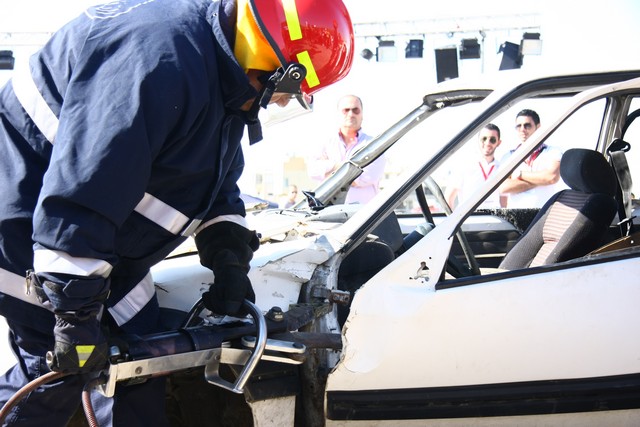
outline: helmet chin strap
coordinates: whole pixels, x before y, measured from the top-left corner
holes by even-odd
[[[262,131],[262,127],[258,117],[261,106],[262,99],[268,96],[266,103],[268,104],[273,92],[271,94],[267,94],[267,88],[264,84],[258,95],[254,100],[249,110],[247,111],[246,115],[247,127],[250,146],[256,143],[263,139]]]
[[[279,92],[295,95],[299,98],[302,97],[301,86],[302,82],[306,76],[306,68],[302,65],[298,63],[290,63],[285,70],[281,67],[269,74],[265,74],[258,79],[263,85],[258,95],[255,99],[247,113],[249,141],[251,145],[262,140],[262,130],[258,115],[261,108],[267,108],[274,93]]]
[[[273,75],[277,73],[278,69],[276,72],[271,73],[259,77],[259,81],[262,83],[262,87],[247,113],[248,130],[248,134],[250,145],[258,142],[263,139],[262,131],[262,127],[258,117],[260,108],[266,108],[268,105],[275,91],[276,84],[273,80]]]

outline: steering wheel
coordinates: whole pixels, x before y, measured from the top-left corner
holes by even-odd
[[[447,260],[446,270],[452,275],[457,278],[481,274],[479,265],[468,241],[461,229],[456,232],[456,237],[461,246],[469,267],[465,267],[451,252]],[[425,186],[433,194],[444,209],[448,216],[452,211],[440,187],[433,178],[429,177],[425,181],[424,186],[421,185],[415,189],[417,199],[421,209],[423,216],[428,223],[435,224],[434,220],[426,199],[426,195]]]

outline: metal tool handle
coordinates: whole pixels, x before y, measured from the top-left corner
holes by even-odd
[[[244,300],[244,306],[247,310],[253,319],[256,327],[256,338],[255,345],[251,353],[242,370],[234,383],[232,383],[220,377],[218,370],[220,363],[243,364],[247,350],[238,350],[230,348],[221,348],[219,353],[212,362],[207,364],[205,368],[205,378],[210,383],[231,391],[242,395],[244,387],[263,355],[266,346],[267,338],[267,328],[265,319],[260,310],[257,306],[248,300]]]

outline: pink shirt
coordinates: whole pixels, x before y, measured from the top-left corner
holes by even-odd
[[[321,182],[329,175],[335,165],[343,162],[362,146],[370,141],[373,138],[360,130],[357,137],[357,143],[347,149],[346,145],[341,135],[337,133],[325,144],[321,148],[314,158],[308,163],[308,171],[311,178]],[[361,175],[354,181],[354,185],[350,187],[346,199],[346,203],[365,203],[372,199],[379,191],[379,184],[384,174],[384,170],[386,159],[382,156],[366,167]]]

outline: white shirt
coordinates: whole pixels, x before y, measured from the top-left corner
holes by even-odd
[[[499,167],[499,162],[494,159],[492,162],[488,163],[482,156],[479,160],[468,162],[456,173],[452,186],[458,189],[457,197],[459,203],[469,198]],[[500,208],[500,195],[498,191],[495,191],[484,200],[478,207],[480,209],[493,209]]]
[[[540,208],[557,192],[567,187],[561,179],[558,183],[544,186],[538,186],[529,190],[519,193],[509,194],[508,205],[509,208]],[[559,148],[545,145],[538,155],[528,165],[525,161],[513,172],[517,174],[519,170],[528,171],[539,171],[547,169],[551,167],[552,163],[560,161],[562,156],[562,152]],[[510,151],[512,152],[507,153],[503,159],[505,159],[512,154],[515,150]]]

